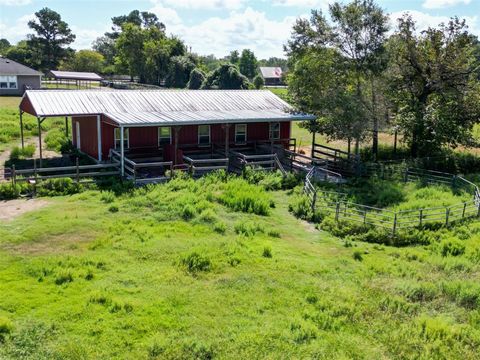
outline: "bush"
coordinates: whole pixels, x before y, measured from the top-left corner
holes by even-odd
[[[213,209],[209,208],[208,208],[204,210],[203,210],[199,216],[199,220],[206,223],[214,223],[219,220],[216,214]]]
[[[71,272],[67,270],[63,271],[56,275],[55,282],[56,285],[60,285],[74,281],[73,280],[73,276]]]
[[[9,200],[18,198],[22,193],[27,193],[31,192],[31,188],[29,184],[25,183],[20,183],[22,184],[17,183],[15,186],[10,183],[2,183],[4,184],[0,184],[0,200]]]
[[[101,201],[102,201],[106,204],[112,203],[115,199],[115,194],[111,191],[106,191],[101,193]]]
[[[362,253],[359,251],[357,250],[353,252],[353,256],[352,254],[354,260],[358,261],[362,261],[363,259]]]
[[[47,149],[52,150],[58,152],[68,152],[66,151],[70,149],[70,142],[68,138],[67,138],[62,130],[58,129],[54,129],[50,131],[49,131],[46,136],[45,138],[45,142]]]
[[[192,205],[188,204],[183,207],[181,215],[184,220],[188,220],[192,219],[195,215],[195,209]]]
[[[236,178],[231,180],[225,184],[225,188],[223,193],[220,197],[220,201],[225,205],[233,210],[248,213],[253,213],[259,215],[268,215],[270,210],[269,209],[274,206],[273,202],[263,189],[245,182],[244,180]]]
[[[262,256],[266,258],[272,258],[273,254],[272,256],[272,250],[270,246],[265,246],[263,249]]]
[[[109,212],[114,213],[118,212],[119,210],[118,206],[116,205],[111,205],[108,209]]]
[[[256,90],[257,89],[262,89],[265,84],[263,77],[259,74],[253,78],[253,84]]]
[[[42,185],[38,187],[37,194],[40,196],[55,196],[70,195],[81,192],[83,189],[82,185],[73,181],[71,178],[58,178],[56,179],[49,179],[44,181],[39,184]]]
[[[264,232],[264,228],[259,224],[255,222],[249,221],[241,221],[243,222],[238,222],[234,225],[234,229],[235,233],[249,237],[253,236],[258,233],[262,233]]]
[[[35,145],[31,144],[24,146],[24,150],[20,147],[16,146],[12,148],[10,155],[10,160],[13,161],[21,159],[30,158],[32,157],[36,150]]]
[[[188,254],[184,256],[181,260],[181,265],[185,268],[188,273],[195,274],[199,272],[206,272],[210,271],[212,266],[211,261],[209,258],[194,251],[194,252]]]
[[[11,333],[13,329],[13,325],[11,321],[8,319],[4,317],[0,317],[0,343],[4,341],[6,336]]]
[[[454,239],[447,239],[442,241],[439,245],[439,249],[442,256],[459,256],[464,254],[465,250],[465,246],[461,241]]]
[[[214,224],[214,231],[220,234],[224,234],[226,231],[226,224],[222,221],[216,221]]]

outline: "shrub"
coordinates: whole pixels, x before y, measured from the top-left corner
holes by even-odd
[[[225,184],[225,188],[223,193],[220,197],[220,201],[225,205],[235,211],[239,211],[247,213],[253,213],[259,215],[268,215],[270,207],[274,207],[274,204],[262,188],[249,184],[241,179],[233,179]]]
[[[10,160],[13,161],[21,159],[30,158],[32,157],[36,150],[35,145],[31,144],[27,145],[22,149],[21,147],[16,146],[12,148],[10,155]]]
[[[56,285],[60,285],[74,281],[73,280],[73,276],[71,272],[67,270],[63,270],[65,271],[62,271],[58,274],[57,275],[55,279],[55,283]]]
[[[10,183],[2,183],[4,184],[0,184],[0,200],[9,200],[18,198],[22,193],[29,193],[31,190],[30,184],[24,183],[13,185]]]
[[[362,253],[359,251],[357,250],[353,252],[353,256],[352,254],[354,260],[358,261],[362,261],[363,259]]]
[[[70,143],[69,139],[65,136],[65,135],[63,131],[59,129],[55,129],[48,132],[45,138],[45,143],[47,147],[47,149],[59,152],[64,152],[71,147],[69,145]]]
[[[37,194],[40,196],[56,196],[69,195],[73,194],[78,193],[83,190],[83,186],[75,182],[70,178],[58,178],[56,179],[49,179],[41,183],[41,186],[38,187]]]
[[[91,294],[89,298],[89,303],[98,304],[106,306],[110,305],[112,301],[111,300],[109,296],[103,293],[102,293],[96,292],[98,293]]]
[[[195,215],[195,209],[192,205],[188,204],[183,207],[181,215],[184,220],[188,220],[192,219]]]
[[[291,331],[293,336],[293,340],[298,344],[307,343],[317,338],[318,334],[318,329],[312,324],[308,322],[303,321],[301,322],[292,323],[290,327],[290,331]]]
[[[224,234],[226,231],[226,224],[222,221],[216,221],[214,224],[214,231],[220,234]]]
[[[258,233],[263,233],[264,231],[264,227],[259,224],[255,222],[251,221],[243,221],[235,223],[234,228],[235,233],[249,237],[253,236]]]
[[[267,233],[268,236],[276,238],[280,238],[281,236],[279,231],[275,229],[269,229]]]
[[[4,317],[0,317],[0,343],[4,341],[6,336],[11,333],[13,329],[13,325],[11,321],[8,319]]]
[[[181,265],[185,267],[185,268],[188,273],[195,274],[199,272],[206,272],[210,271],[212,264],[209,258],[194,251],[184,256],[181,260]]]
[[[440,252],[442,256],[459,256],[464,254],[465,250],[465,246],[461,241],[454,239],[445,239],[440,243],[439,248]]]
[[[111,191],[102,191],[101,196],[101,201],[102,201],[106,204],[112,203],[115,199],[115,194]]]
[[[272,250],[270,246],[265,246],[263,249],[262,256],[266,258],[272,258],[273,254],[272,256]]]
[[[208,208],[204,210],[203,210],[200,215],[199,218],[200,221],[207,223],[215,223],[218,219],[218,218],[213,209]]]
[[[109,212],[114,213],[118,212],[119,210],[118,206],[116,205],[111,205],[108,209]]]

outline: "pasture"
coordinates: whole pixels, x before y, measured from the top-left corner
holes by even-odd
[[[428,232],[421,246],[395,247],[359,241],[353,236],[341,239],[294,217],[288,210],[298,191],[285,189],[294,184],[282,182],[278,175],[235,178],[219,173],[197,180],[177,178],[168,183],[134,190],[115,185],[116,192],[93,189],[68,196],[50,197],[45,206],[0,224],[0,316],[1,358],[52,359],[124,359],[298,358],[371,358],[475,359],[480,345],[480,288],[478,282],[480,266],[480,223],[472,222]],[[418,185],[407,185],[402,199],[382,192],[385,205],[406,206],[416,196],[408,194]],[[441,192],[447,202],[459,200],[463,194],[448,193],[448,189],[439,189],[422,195],[431,204]],[[361,195],[373,204],[375,193]]]

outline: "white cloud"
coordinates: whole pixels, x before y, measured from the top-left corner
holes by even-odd
[[[392,25],[393,30],[396,27],[397,19],[401,17],[406,13],[409,13],[415,22],[416,24],[416,28],[419,32],[427,29],[430,27],[437,27],[441,23],[448,23],[451,17],[445,16],[434,16],[420,11],[414,10],[406,10],[404,11],[395,12],[390,14],[390,18],[393,26]],[[463,17],[466,21],[466,23],[469,27],[470,32],[476,35],[480,35],[480,25],[478,16],[466,16],[468,17]]]
[[[33,1],[29,0],[0,0],[0,5],[5,6],[22,6],[30,4]]]
[[[181,19],[175,10],[171,8],[164,7],[164,6],[160,4],[156,4],[154,7],[149,10],[151,12],[157,15],[160,20],[161,21],[167,25],[167,30],[169,30],[169,26],[180,24],[182,21]]]
[[[252,49],[259,58],[267,58],[273,56],[279,57],[284,56],[283,49],[283,45],[290,36],[291,29],[296,17],[287,17],[278,21],[268,19],[265,13],[253,9],[249,7],[241,11],[233,11],[226,17],[212,17],[198,24],[190,26],[184,23],[170,24],[168,20],[166,21],[167,31],[178,35],[185,41],[188,46],[192,46],[192,50],[200,54],[213,54],[218,57],[222,57],[226,55],[231,51],[236,49],[240,50],[246,48]]]
[[[92,42],[98,37],[103,36],[108,29],[106,27],[103,31],[99,30],[94,30],[86,29],[82,27],[78,27],[72,24],[71,28],[72,32],[76,35],[76,39],[70,46],[76,50],[89,49],[92,47]]]
[[[471,1],[472,0],[425,0],[423,4],[421,5],[425,8],[430,9],[437,9],[451,7],[462,4],[468,5]]]
[[[217,9],[239,9],[244,6],[245,0],[151,0],[155,5],[175,7],[175,8],[194,9],[208,10]]]
[[[311,8],[322,7],[322,8],[327,6],[329,2],[328,0],[273,0],[272,2],[274,6],[298,7],[309,7]]]
[[[27,14],[19,18],[12,24],[0,23],[0,38],[4,38],[8,39],[11,43],[15,43],[26,38],[26,35],[32,31],[28,26],[28,22],[35,19],[35,14]]]

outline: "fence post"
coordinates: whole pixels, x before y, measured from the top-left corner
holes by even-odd
[[[404,177],[404,182],[406,183],[408,180],[408,167],[405,168]]]
[[[445,225],[448,226],[449,222],[450,208],[446,208],[446,218]]]
[[[16,182],[16,176],[15,163],[14,165],[13,163],[11,172],[12,180],[12,185],[15,186]]]
[[[317,193],[316,188],[313,193],[312,207],[312,212],[315,212],[315,206],[317,197]]]
[[[37,172],[36,159],[32,160],[34,161],[34,178],[33,193],[33,197],[37,196],[36,195],[37,183]]]
[[[364,219],[363,223],[364,221],[364,225],[366,225],[367,211],[368,210],[364,210],[364,218],[363,221]]]
[[[80,158],[76,157],[76,180],[78,184],[79,182],[79,159]]]
[[[395,236],[396,232],[397,224],[397,214],[395,211],[394,218],[393,227],[392,231],[392,235]]]
[[[423,209],[420,209],[419,212],[419,227],[422,227],[423,223]]]
[[[462,218],[464,218],[466,210],[467,203],[465,201],[463,208],[462,214]]]
[[[337,200],[336,206],[335,221],[338,222],[339,218],[340,208],[340,204]]]

